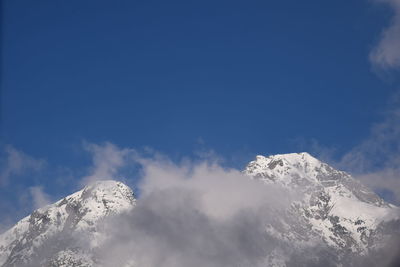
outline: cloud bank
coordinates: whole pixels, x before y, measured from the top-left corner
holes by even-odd
[[[135,266],[148,267],[163,266],[167,267],[206,266],[266,266],[272,259],[267,257],[268,254],[295,258],[296,252],[291,249],[291,245],[284,241],[272,231],[268,233],[266,225],[281,230],[288,226],[282,222],[290,219],[295,226],[297,218],[288,218],[287,210],[297,197],[278,185],[266,186],[259,181],[253,180],[234,169],[226,169],[216,164],[207,162],[197,163],[185,162],[181,164],[175,164],[164,158],[135,158],[143,166],[141,183],[139,185],[140,196],[136,206],[131,213],[115,218],[107,223],[104,230],[110,237],[97,254],[102,256],[101,261],[107,266]],[[301,257],[309,266],[322,265],[322,257],[315,258],[314,252]],[[324,250],[324,246],[320,243],[316,251]]]

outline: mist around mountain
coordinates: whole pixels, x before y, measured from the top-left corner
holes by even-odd
[[[215,163],[209,162],[176,164],[164,158],[148,158],[140,160],[143,176],[139,185],[140,196],[136,197],[131,188],[121,182],[106,180],[92,182],[81,190],[54,203],[36,210],[0,236],[0,266],[128,266],[147,267],[164,266],[168,267],[201,266],[398,266],[400,262],[400,217],[399,208],[386,202],[347,173],[337,170],[306,153],[294,153],[267,157],[258,156],[242,171],[224,168]]]

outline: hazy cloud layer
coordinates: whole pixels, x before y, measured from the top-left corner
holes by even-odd
[[[370,59],[374,66],[385,69],[394,68],[400,67],[400,0],[375,0],[375,2],[380,3],[389,4],[392,8],[394,13],[393,17],[390,22],[389,26],[382,31],[380,39],[378,43],[373,49],[370,54]]]

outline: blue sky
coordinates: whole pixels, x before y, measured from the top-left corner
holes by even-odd
[[[24,212],[28,211],[33,188],[41,187],[51,199],[70,192],[91,163],[91,157],[84,144],[102,144],[109,141],[119,148],[154,149],[176,159],[195,156],[200,151],[215,151],[230,167],[240,168],[257,154],[270,154],[306,151],[317,153],[343,165],[343,157],[373,141],[375,125],[391,121],[389,113],[399,107],[394,100],[399,87],[398,73],[400,44],[398,27],[400,4],[398,0],[310,1],[155,1],[7,1],[2,1],[1,138],[3,175],[13,150],[27,167],[8,175],[8,182],[0,187],[0,203],[13,203]],[[0,211],[10,212],[9,204],[2,204]],[[63,177],[69,177],[64,184],[56,183]],[[383,155],[397,155],[398,150],[389,152]]]

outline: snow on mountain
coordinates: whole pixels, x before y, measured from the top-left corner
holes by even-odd
[[[134,207],[136,202],[132,190],[127,186],[120,182],[112,181],[100,181],[84,188],[84,189],[62,199],[55,203],[34,211],[32,214],[24,218],[9,230],[0,236],[0,266],[14,266],[31,265],[37,259],[42,259],[45,253],[48,260],[47,264],[51,266],[91,266],[92,260],[90,256],[90,252],[83,252],[79,246],[75,247],[67,245],[67,239],[74,238],[73,244],[78,244],[77,240],[80,238],[82,242],[89,242],[89,244],[85,244],[85,249],[97,247],[103,238],[97,228],[99,222],[107,216],[127,211]],[[53,251],[41,251],[45,244],[50,242],[55,245],[52,245]]]
[[[302,196],[302,201],[293,204],[293,212],[305,219],[305,223],[311,227],[311,231],[300,234],[304,239],[308,239],[312,236],[319,236],[330,246],[336,249],[366,254],[374,242],[371,238],[376,238],[376,230],[381,223],[393,219],[394,214],[398,214],[398,208],[386,202],[369,189],[345,172],[336,170],[327,164],[320,161],[307,153],[290,153],[292,154],[275,155],[267,157],[257,156],[255,160],[250,162],[245,169],[244,173],[267,184],[278,183],[296,192]]]
[[[259,156],[248,164],[243,173],[265,184],[279,184],[300,197],[284,215],[278,213],[270,224],[265,226],[265,234],[272,236],[281,242],[285,248],[285,253],[278,248],[266,255],[267,266],[308,266],[307,261],[302,265],[299,261],[305,258],[304,251],[318,249],[323,252],[324,257],[331,258],[338,266],[354,255],[366,255],[375,251],[384,245],[393,233],[399,234],[399,208],[387,203],[373,192],[345,172],[337,170],[306,153],[293,153],[266,157]],[[86,187],[82,190],[64,198],[55,203],[39,209],[20,221],[12,228],[0,236],[0,266],[100,266],[97,248],[101,248],[102,243],[107,237],[101,223],[107,217],[124,213],[132,209],[137,204],[132,190],[121,182],[111,181],[100,181]],[[130,259],[133,263],[136,259]]]

